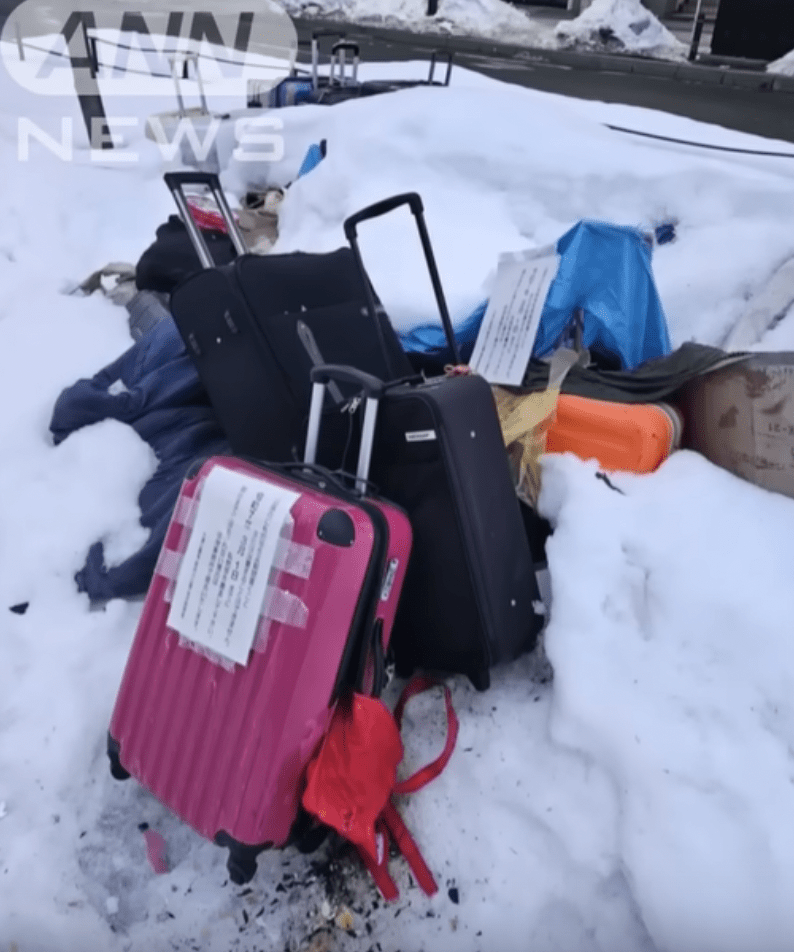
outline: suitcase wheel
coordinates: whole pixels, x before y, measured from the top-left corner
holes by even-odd
[[[309,854],[314,852],[324,843],[331,829],[319,823],[307,812],[301,808],[291,831],[288,845],[294,846],[297,851],[302,854]]]
[[[257,845],[247,845],[237,841],[222,830],[215,836],[214,841],[217,845],[228,848],[229,852],[227,867],[231,881],[237,885],[243,885],[251,881],[257,871],[257,856],[264,850],[271,847],[272,843]]]
[[[227,868],[231,881],[236,885],[244,885],[252,880],[257,870],[257,857],[260,849],[237,844],[229,847],[229,856],[227,862]]]
[[[117,780],[124,780],[129,779],[130,774],[122,765],[120,759],[120,747],[117,741],[108,733],[107,742],[107,752],[110,764],[111,775]]]
[[[485,668],[474,671],[468,672],[469,679],[474,688],[479,692],[483,692],[489,689],[490,685],[490,674],[489,669]]]
[[[257,866],[256,858],[236,853],[231,850],[227,863],[227,867],[231,881],[237,885],[244,885],[251,881],[255,874]]]

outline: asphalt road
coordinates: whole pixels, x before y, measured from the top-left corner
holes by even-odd
[[[655,109],[741,131],[794,143],[794,94],[765,90],[726,87],[713,83],[685,82],[673,78],[575,68],[549,63],[519,61],[457,51],[454,62],[497,79],[540,90],[578,98],[625,104]],[[415,43],[393,42],[376,39],[354,28],[346,28],[347,38],[360,44],[362,61],[391,61],[428,58],[430,40],[423,38]],[[298,26],[299,39],[308,39],[311,34],[311,24],[301,22]]]
[[[794,143],[794,94],[754,88],[747,89],[723,86],[712,82],[684,82],[679,79],[574,67],[534,60],[530,62],[462,51],[456,53],[456,63],[501,80],[566,96],[646,107],[751,133]],[[427,59],[432,40],[421,36],[388,40],[371,36],[364,30],[346,26],[347,37],[359,44],[363,61]],[[18,0],[0,0],[0,29],[9,12],[18,5]],[[298,25],[299,38],[309,39],[313,24],[302,20]],[[445,38],[445,42],[454,46],[454,39]]]

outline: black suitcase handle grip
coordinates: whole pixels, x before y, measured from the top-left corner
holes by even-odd
[[[322,364],[312,368],[310,372],[311,382],[326,385],[335,381],[355,384],[361,386],[364,394],[367,398],[380,399],[385,391],[386,385],[381,379],[351,366],[328,364]]]
[[[347,240],[352,243],[357,235],[357,226],[363,222],[386,214],[404,205],[409,205],[412,213],[415,217],[422,215],[424,210],[421,198],[417,193],[402,193],[375,203],[350,216],[344,223],[344,229]]]
[[[345,235],[352,249],[365,285],[368,306],[373,319],[376,320],[376,308],[373,293],[367,277],[357,240],[357,227],[363,222],[386,214],[404,205],[408,205],[415,219],[442,323],[454,364],[461,364],[460,353],[449,313],[424,216],[423,203],[418,193],[411,192],[396,195],[373,204],[352,215],[346,219],[343,225]]]
[[[351,52],[356,56],[360,56],[360,48],[358,43],[354,41],[341,40],[333,45],[331,52],[334,55],[341,51],[347,52]]]

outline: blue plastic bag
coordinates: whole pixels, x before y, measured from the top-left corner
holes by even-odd
[[[312,144],[308,149],[296,177],[300,178],[312,171],[317,167],[324,158],[324,154],[321,145],[317,144]]]
[[[583,313],[582,345],[590,349],[604,351],[618,358],[623,369],[632,369],[647,360],[669,354],[671,347],[665,317],[651,271],[651,249],[638,229],[601,222],[581,221],[558,240],[557,249],[561,259],[558,272],[549,290],[541,317],[532,356],[540,359],[552,353],[565,338],[577,309],[581,308]],[[404,349],[409,352],[421,352],[449,360],[449,353],[443,331],[439,324],[423,324],[400,336]],[[464,360],[469,360],[487,305],[484,301],[454,329]]]
[[[669,354],[671,347],[665,317],[651,271],[651,250],[638,229],[599,222],[585,221],[576,225],[558,241],[557,250],[561,257],[559,269],[547,296],[533,350],[533,357],[542,358],[551,355],[565,335],[576,308],[583,309],[583,346],[619,357],[622,369],[633,369],[647,360]]]

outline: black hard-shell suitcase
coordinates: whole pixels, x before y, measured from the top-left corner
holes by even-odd
[[[172,292],[170,301],[173,317],[235,454],[278,462],[296,459],[303,440],[311,395],[310,369],[320,362],[336,362],[354,366],[387,381],[400,378],[413,372],[391,324],[376,300],[353,249],[344,247],[326,254],[255,255],[247,253],[216,175],[203,172],[177,172],[164,175],[204,268],[181,282]],[[229,264],[217,268],[190,214],[182,187],[199,183],[210,188],[225,220],[238,256]],[[326,427],[331,445],[341,441],[341,427]],[[336,388],[336,400],[341,406],[345,396]],[[321,448],[319,461],[328,463]]]

